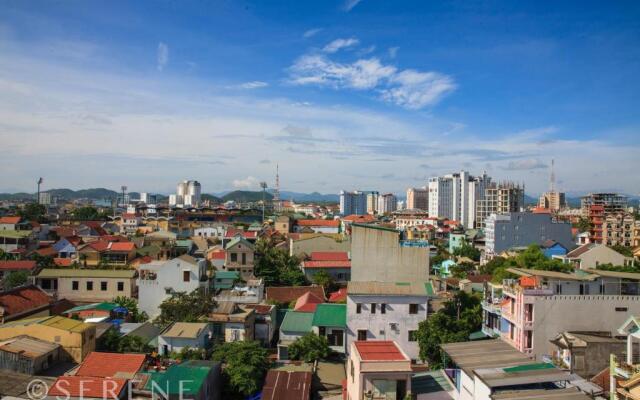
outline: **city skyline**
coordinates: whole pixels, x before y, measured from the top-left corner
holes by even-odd
[[[201,182],[207,194],[236,189],[259,190],[259,181],[272,182],[279,162],[283,191],[330,193],[361,188],[401,194],[409,187],[423,186],[428,178],[465,169],[474,175],[486,170],[494,179],[524,182],[529,193],[541,193],[548,188],[548,165],[555,158],[558,189],[566,192],[613,191],[638,195],[640,175],[628,172],[640,168],[637,107],[639,84],[633,77],[639,66],[635,44],[639,36],[637,4],[549,3],[544,13],[532,3],[484,6],[416,3],[394,5],[372,0],[363,0],[350,7],[341,1],[306,4],[279,2],[267,6],[252,2],[186,3],[110,3],[108,9],[73,1],[56,4],[6,3],[0,20],[0,96],[0,138],[6,151],[0,166],[6,173],[0,185],[1,192],[33,191],[33,179],[46,174],[48,187],[119,187],[123,181],[141,191],[169,193],[175,182],[187,177]]]

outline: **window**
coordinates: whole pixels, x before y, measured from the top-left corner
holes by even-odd
[[[382,303],[384,304],[381,304],[381,314],[386,314],[386,304]]]
[[[72,290],[76,291],[79,290],[79,281],[72,281]]]
[[[231,253],[230,258],[231,258],[231,262],[237,262],[237,253]]]
[[[615,310],[617,312],[627,312],[628,308],[626,307],[616,307]]]
[[[562,285],[560,284],[556,284],[556,294],[562,294]]]
[[[101,291],[107,291],[108,284],[107,281],[101,281],[100,284]]]
[[[242,253],[242,258],[241,256],[242,261],[242,265],[246,265],[246,253]]]
[[[376,309],[377,305],[376,303],[371,303],[371,314],[375,314],[376,313]]]
[[[361,313],[361,304],[357,303],[359,304],[356,304],[356,313],[359,314]]]
[[[417,314],[419,309],[419,305],[417,304],[410,304],[409,307],[409,314]]]
[[[326,327],[319,327],[319,336],[325,336],[326,334]]]
[[[88,291],[92,291],[93,289],[93,281],[87,281],[86,284],[86,290]]]
[[[360,341],[366,341],[367,339],[367,330],[358,330],[357,333],[357,340]]]
[[[190,280],[190,271],[183,271],[183,281],[185,282],[189,282]]]
[[[415,330],[409,330],[408,333],[408,340],[409,342],[413,342],[417,341],[417,331]]]
[[[120,281],[121,282],[117,282],[117,290],[120,291],[124,291],[124,282]]]

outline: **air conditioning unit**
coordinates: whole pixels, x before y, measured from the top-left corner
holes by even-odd
[[[390,329],[394,331],[398,331],[398,323],[389,323]]]

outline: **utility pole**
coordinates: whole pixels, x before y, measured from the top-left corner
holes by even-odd
[[[260,182],[260,187],[261,187],[263,192],[262,197],[262,222],[264,225],[265,219],[265,197],[266,193],[267,183],[263,181],[264,182]]]
[[[40,204],[40,196],[41,184],[43,183],[43,179],[44,178],[40,177],[37,182],[37,191],[36,204]]]

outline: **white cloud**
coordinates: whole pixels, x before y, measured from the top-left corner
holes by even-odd
[[[399,47],[390,47],[388,50],[389,57],[393,59],[396,58]]]
[[[162,71],[169,61],[169,47],[165,43],[161,42],[158,43],[157,54],[157,70]]]
[[[344,6],[344,10],[347,12],[351,11],[355,6],[359,4],[362,0],[345,0]]]
[[[359,40],[355,38],[340,38],[336,39],[328,44],[322,50],[327,53],[334,53],[342,49],[349,48],[355,46],[359,44]]]
[[[238,84],[238,88],[243,89],[254,89],[266,87],[269,85],[267,82],[259,81],[249,81],[251,82],[246,82],[239,85]]]
[[[324,29],[322,28],[314,28],[308,30],[303,33],[303,38],[310,38],[321,32]]]
[[[517,160],[509,162],[506,169],[511,170],[526,170],[543,169],[548,167],[546,164],[537,159],[520,159],[522,160]]]
[[[410,109],[419,109],[437,103],[442,97],[456,89],[456,85],[453,79],[446,75],[435,72],[421,72],[413,70],[404,70],[395,75],[390,81],[397,86],[382,91],[382,97],[386,100]]]
[[[249,176],[243,179],[237,179],[233,180],[232,184],[234,188],[239,189],[253,189],[257,188],[259,184],[259,180],[253,176]]]

